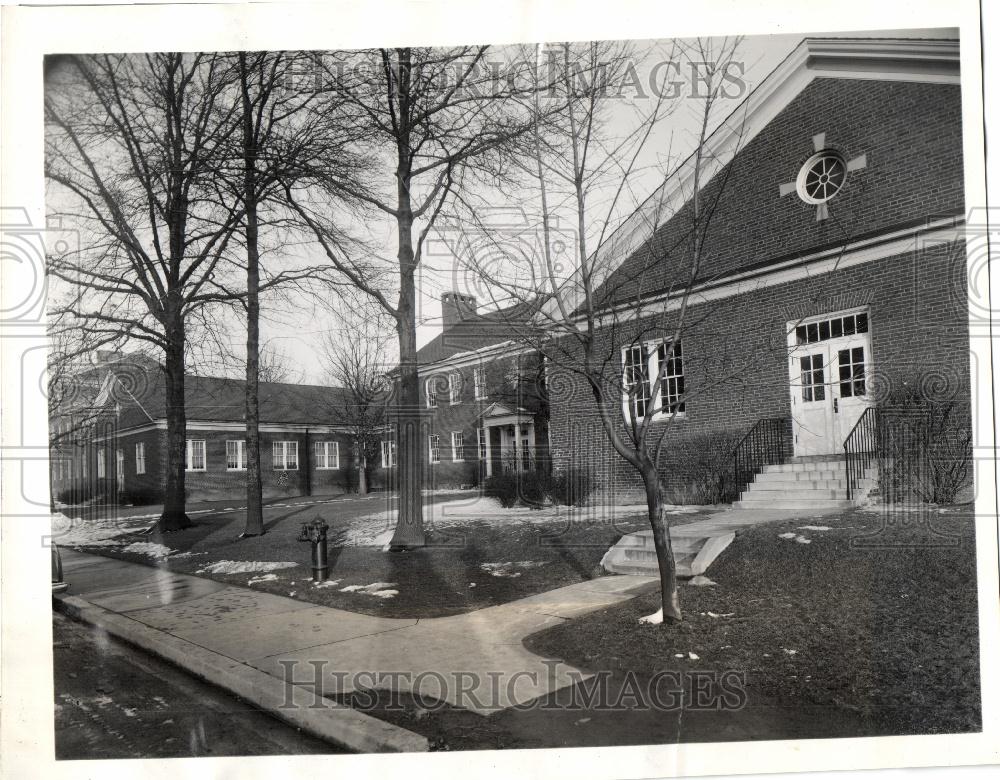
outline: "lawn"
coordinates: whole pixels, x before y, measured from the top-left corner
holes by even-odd
[[[934,525],[949,536],[928,532],[915,515],[907,517],[881,534],[882,516],[866,511],[758,526],[742,532],[708,571],[715,586],[681,585],[685,621],[675,626],[641,625],[638,619],[658,609],[656,592],[566,622],[527,638],[524,645],[538,654],[574,665],[603,680],[602,694],[587,702],[583,684],[557,692],[520,710],[504,710],[485,717],[441,703],[382,693],[370,713],[426,735],[439,750],[658,744],[686,742],[824,738],[979,731],[980,727],[976,579],[973,516],[970,508],[934,513]],[[694,691],[698,679],[719,679],[728,672],[744,682],[745,700],[698,703]],[[647,694],[657,677],[677,682],[674,701],[664,693],[665,708]]]
[[[427,548],[405,553],[387,553],[382,546],[391,532],[393,513],[379,499],[367,504],[368,514],[357,515],[356,504],[335,501],[317,506],[268,510],[265,536],[237,540],[243,524],[243,513],[193,515],[191,528],[156,537],[141,532],[149,526],[149,520],[118,524],[112,538],[91,538],[81,550],[162,567],[323,605],[377,616],[422,618],[456,614],[510,601],[602,575],[599,560],[623,533],[648,527],[646,518],[634,507],[609,519],[601,512],[550,508],[545,510],[502,509],[494,501],[467,495],[462,498],[443,496],[428,514]],[[330,579],[320,588],[311,581],[310,545],[297,540],[301,523],[320,515],[330,526]],[[704,517],[708,511],[677,510],[672,520],[679,525]],[[72,548],[72,536],[60,541]]]

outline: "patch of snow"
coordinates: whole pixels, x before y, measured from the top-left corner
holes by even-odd
[[[526,560],[522,561],[494,562],[487,562],[480,564],[480,568],[485,572],[495,577],[503,577],[512,578],[521,576],[522,571],[516,571],[516,569],[527,569],[538,568],[547,564],[545,561],[537,561]]]
[[[175,551],[161,544],[148,542],[135,542],[123,547],[122,552],[144,555],[153,559],[158,560],[164,559]]]
[[[718,584],[709,578],[703,575],[697,575],[689,580],[687,584],[694,586],[714,586]]]
[[[810,531],[823,532],[832,530],[830,526],[812,525],[805,525],[803,526],[798,526],[799,530],[806,530]]]
[[[171,555],[171,559],[183,558],[204,555],[209,554],[206,552],[195,552],[190,551],[186,552],[180,553],[175,553]]]
[[[398,595],[398,591],[392,590],[397,584],[393,582],[376,582],[368,585],[350,585],[340,589],[340,592],[359,593],[376,596],[380,598],[389,598]],[[385,593],[389,593],[392,595],[380,595]]]
[[[663,610],[662,606],[658,611],[650,615],[639,618],[639,623],[654,625],[660,625],[663,621]]]
[[[209,564],[195,573],[230,574],[236,574],[274,571],[275,570],[294,567],[298,565],[294,562],[252,561],[242,561],[222,560]]]
[[[795,542],[802,544],[810,544],[811,540],[798,534],[795,538]]]
[[[134,708],[124,707],[121,708],[123,712],[127,717],[132,718],[136,717],[137,712]]]
[[[782,648],[782,649],[787,655],[792,656],[796,655],[798,651],[794,649],[790,649]]]
[[[253,577],[248,580],[247,583],[248,586],[257,583],[261,582],[274,581],[278,579],[277,575],[273,573],[269,573],[257,577]]]
[[[676,653],[674,656],[676,658],[684,658],[684,654],[680,653]]]
[[[779,538],[786,539],[792,539],[796,537],[797,535],[793,532],[788,532],[786,533],[778,534]]]
[[[700,660],[700,656],[692,652],[688,652],[688,656],[690,660]]]
[[[470,588],[474,588],[478,585],[474,582],[470,583],[469,583],[468,587]]]
[[[313,588],[324,588],[333,587],[339,584],[342,580],[338,579],[336,580],[326,580],[322,582],[316,583],[314,581]]]
[[[139,518],[108,518],[86,519],[79,517],[71,518],[60,512],[51,514],[51,531],[52,541],[59,545],[69,547],[106,546],[118,546],[124,544],[119,537],[146,531],[150,528],[149,517]]]
[[[715,613],[710,611],[706,613],[703,613],[712,618],[726,618],[734,616],[737,613]]]

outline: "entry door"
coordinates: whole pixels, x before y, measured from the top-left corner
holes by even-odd
[[[871,369],[870,352],[870,338],[866,327],[864,332],[809,344],[798,344],[791,349],[790,377],[794,440],[794,451],[796,456],[839,454],[843,452],[844,443],[864,411],[870,404],[869,390]]]

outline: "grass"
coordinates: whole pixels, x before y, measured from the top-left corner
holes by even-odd
[[[496,517],[456,518],[429,528],[426,548],[404,553],[386,553],[378,546],[347,546],[332,542],[329,547],[330,579],[337,584],[318,588],[311,581],[310,545],[297,540],[301,522],[321,514],[331,526],[329,534],[333,541],[361,528],[370,540],[373,532],[391,527],[380,518],[345,517],[344,504],[332,503],[299,511],[290,508],[286,516],[268,519],[266,535],[238,540],[244,515],[192,516],[194,527],[157,537],[129,532],[117,538],[114,545],[81,548],[87,551],[235,584],[252,588],[313,603],[376,616],[420,618],[454,615],[514,600],[603,575],[599,560],[623,533],[648,527],[645,517],[635,515],[614,520],[567,520],[534,518],[532,513],[506,513],[498,509]],[[274,579],[260,580],[260,573],[216,574],[204,570],[208,564],[221,560],[294,562],[295,566],[274,571]],[[140,553],[123,551],[132,542],[160,542],[176,553],[158,562]],[[382,583],[381,589],[398,591],[388,599],[342,588]],[[705,515],[696,513],[677,515],[676,522],[690,522]]]

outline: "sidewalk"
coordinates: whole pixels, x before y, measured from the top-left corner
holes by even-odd
[[[348,708],[315,706],[315,691],[330,696],[362,688],[391,688],[460,706],[484,715],[518,705],[589,678],[587,674],[561,663],[557,669],[523,647],[522,638],[568,619],[627,600],[656,579],[643,576],[614,576],[588,581],[467,614],[431,619],[395,619],[362,615],[137,564],[67,550],[62,553],[67,592],[54,596],[62,610],[104,626],[109,632],[171,660],[191,672],[253,701],[279,717],[356,750],[426,750],[426,739]],[[297,707],[280,707],[291,690]]]

